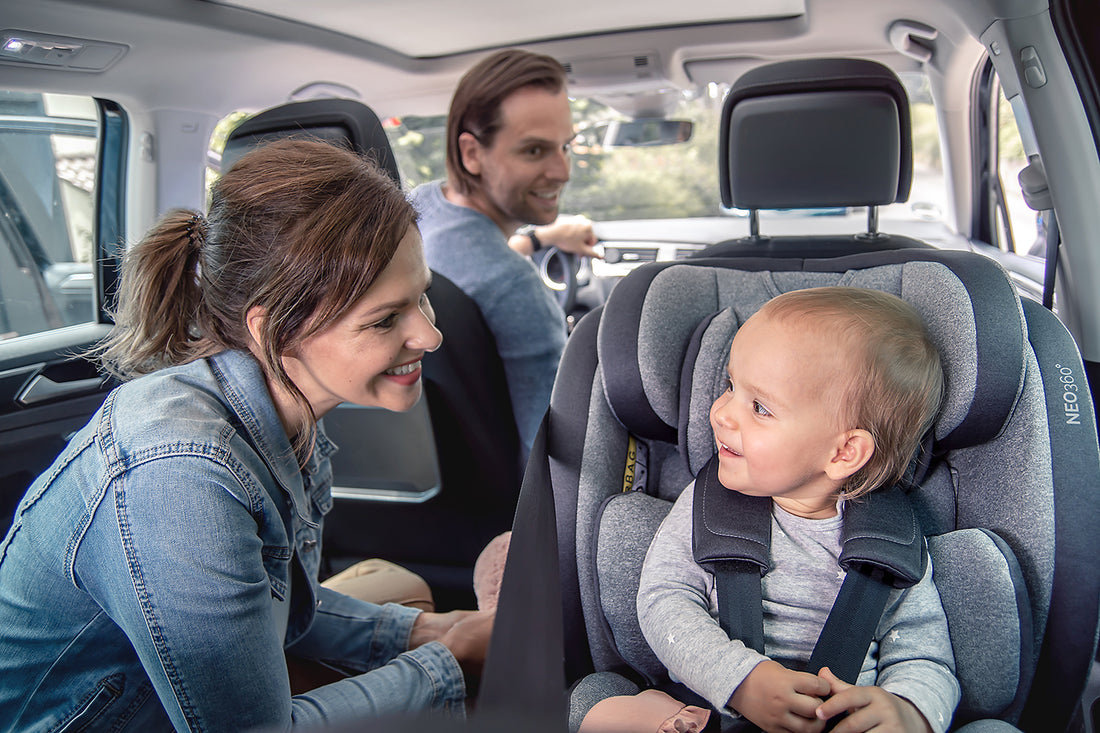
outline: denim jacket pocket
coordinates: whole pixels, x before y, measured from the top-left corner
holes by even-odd
[[[115,674],[101,680],[95,688],[80,701],[75,711],[49,730],[49,733],[76,733],[88,729],[99,717],[105,713],[122,694],[124,688],[125,676],[121,674]]]
[[[310,494],[310,497],[314,513],[312,519],[319,522],[319,520],[329,513],[333,505],[333,499],[329,484],[322,484],[318,487],[313,489]]]
[[[292,554],[289,548],[285,546],[264,546],[262,551],[264,568],[269,580],[272,596],[281,601],[286,600],[289,586],[290,561]]]

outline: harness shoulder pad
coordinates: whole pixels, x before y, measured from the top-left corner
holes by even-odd
[[[758,565],[762,576],[768,571],[771,533],[771,499],[767,497],[751,497],[725,488],[718,479],[718,459],[714,455],[697,475],[693,503],[693,552],[696,562],[714,573],[716,563],[728,561],[744,561]]]
[[[842,536],[842,548],[839,564],[846,572],[859,565],[881,568],[888,574],[884,581],[896,588],[911,587],[923,577],[927,564],[927,550],[921,529],[908,497],[897,485],[877,490],[846,504]]]

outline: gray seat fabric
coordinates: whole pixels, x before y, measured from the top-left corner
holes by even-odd
[[[640,268],[620,283],[592,324],[598,357],[588,382],[584,439],[572,473],[559,465],[551,471],[557,516],[565,599],[567,668],[574,682],[586,671],[619,672],[641,685],[660,683],[666,674],[639,634],[634,606],[638,575],[648,542],[671,503],[713,453],[707,410],[722,388],[722,371],[736,327],[772,296],[798,288],[838,284],[887,290],[907,300],[922,314],[943,356],[948,395],[933,432],[913,500],[927,535],[955,646],[963,697],[954,725],[994,718],[1043,731],[1053,716],[1069,717],[1075,697],[1072,690],[1060,709],[1036,674],[1051,675],[1080,694],[1085,676],[1042,657],[1070,644],[1051,640],[1066,635],[1075,638],[1084,659],[1091,657],[1096,629],[1097,574],[1082,562],[1076,580],[1055,583],[1059,530],[1082,538],[1096,552],[1095,511],[1082,512],[1079,527],[1058,508],[1058,484],[1074,481],[1053,462],[1047,395],[1052,386],[1039,362],[1021,304],[1006,274],[993,261],[967,253],[916,250],[818,260],[713,259]],[[1100,471],[1091,406],[1084,407],[1089,425],[1080,425],[1078,449],[1089,456],[1086,484],[1094,492]],[[1052,606],[1071,596],[1091,612],[1074,628],[1051,626]],[[1055,363],[1079,380],[1084,375],[1078,354],[1065,341]],[[564,385],[551,405],[550,439],[554,443],[553,419],[565,403]],[[558,383],[568,384],[571,368],[566,360]],[[589,688],[582,703],[590,706],[594,696]],[[1054,320],[1044,327],[1065,330]]]

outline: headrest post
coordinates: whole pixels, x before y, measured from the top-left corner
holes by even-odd
[[[878,222],[878,207],[874,205],[868,205],[868,234],[869,238],[875,238],[878,234],[877,230]]]
[[[757,209],[752,208],[749,213],[750,237],[754,239],[759,238],[759,213]]]

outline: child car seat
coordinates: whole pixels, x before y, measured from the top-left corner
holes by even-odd
[[[1095,651],[1100,607],[1100,508],[1096,500],[1100,469],[1095,420],[1081,359],[1069,333],[1053,314],[1032,301],[1020,299],[1002,268],[977,254],[937,250],[920,241],[888,236],[803,236],[751,238],[712,246],[701,259],[644,265],[619,282],[605,305],[582,318],[567,343],[547,416],[525,474],[479,707],[556,711],[556,688],[573,685],[573,724],[599,696],[630,693],[667,675],[638,631],[635,607],[637,578],[648,544],[669,506],[714,451],[708,417],[736,327],[772,296],[793,289],[834,283],[871,287],[898,294],[922,312],[943,353],[948,396],[927,446],[927,463],[911,496],[925,532],[949,622],[963,696],[953,724],[1001,720],[1027,731],[1064,731],[1078,707]],[[746,208],[881,204],[905,199],[910,183],[908,118],[891,73],[874,62],[829,59],[782,63],[747,73],[729,93],[720,155],[724,204]],[[793,137],[809,134],[804,111],[825,109],[854,124],[832,124],[811,151],[846,150],[839,158],[822,151],[815,174],[797,177],[784,151]],[[782,114],[785,124],[746,126],[756,114]],[[756,143],[770,151],[754,166],[740,167]],[[834,199],[838,178],[843,178],[846,202]],[[861,118],[865,103],[880,113]],[[531,583],[532,578],[558,578],[559,582]]]
[[[719,391],[729,347],[737,326],[774,295],[803,287],[846,285],[884,290],[906,299],[922,314],[942,354],[947,385],[945,404],[929,438],[926,464],[910,496],[929,542],[937,583],[947,612],[963,696],[954,725],[995,718],[1029,730],[1064,730],[1081,694],[1095,647],[1100,580],[1094,559],[1100,536],[1094,497],[1100,473],[1094,417],[1075,344],[1057,319],[1033,302],[1021,302],[1003,270],[991,260],[970,253],[910,250],[827,259],[706,259],[641,267],[618,284],[602,311],[584,319],[568,344],[546,424],[545,451],[530,462],[523,492],[552,491],[563,601],[566,682],[575,683],[591,672],[616,672],[642,686],[660,683],[667,675],[638,631],[635,604],[638,575],[649,541],[675,498],[714,452],[707,411]],[[574,724],[599,694],[575,701]]]

